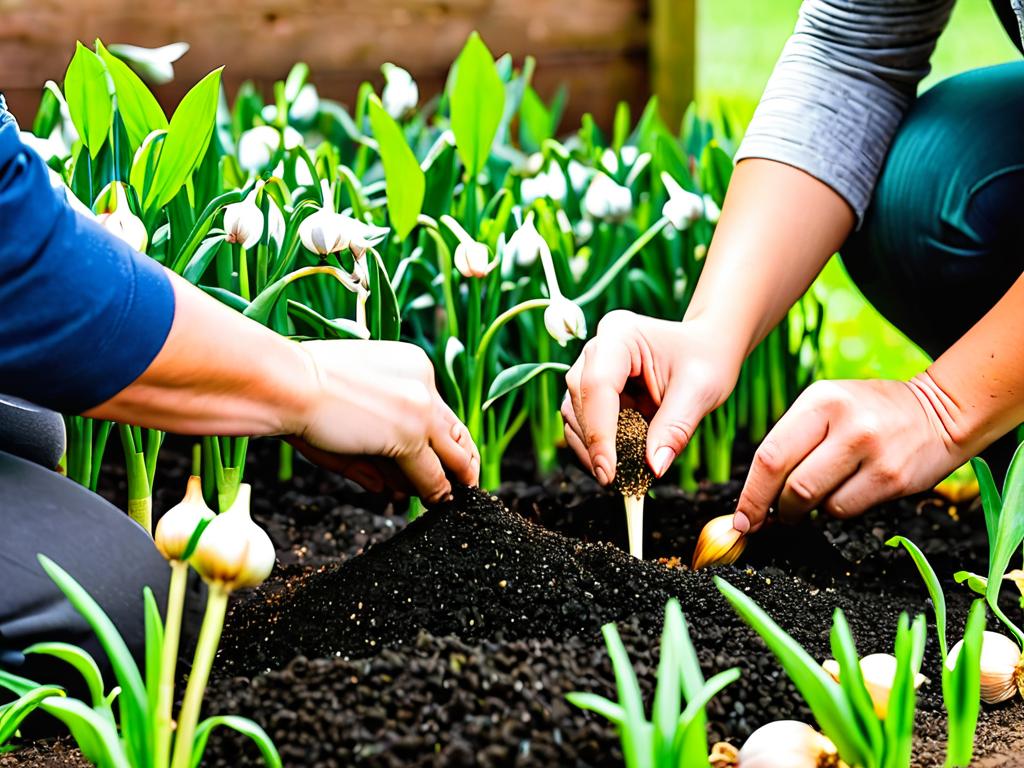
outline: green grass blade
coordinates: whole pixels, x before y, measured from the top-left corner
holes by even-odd
[[[147,586],[144,590],[145,644],[145,652],[146,688],[149,711],[155,727],[155,720],[158,716],[157,709],[157,701],[161,676],[164,628],[159,609],[151,589]]]
[[[650,747],[641,691],[631,662],[614,623],[603,625],[602,630],[614,672],[619,699],[625,718],[620,730],[626,768],[637,768],[650,763]]]
[[[681,635],[685,630],[683,623],[682,613],[677,600],[673,599],[666,604],[664,624],[661,639],[657,681],[652,712],[654,761],[656,765],[670,765],[672,759],[674,738],[680,713],[681,682],[679,650]]]
[[[984,459],[977,457],[971,459],[970,463],[979,484],[979,491],[983,508],[989,547],[989,559],[992,559],[998,524],[1002,509],[1002,500],[989,466]]]
[[[685,709],[678,719],[676,726],[676,733],[674,741],[675,759],[672,763],[657,765],[668,765],[680,768],[689,768],[693,766],[705,765],[708,757],[705,709],[710,700],[726,687],[739,679],[741,672],[737,667],[718,673],[708,680],[697,694],[689,698]]]
[[[578,708],[595,712],[619,727],[623,727],[625,720],[625,714],[622,707],[606,698],[593,693],[579,692],[573,692],[566,695],[567,700]]]
[[[807,703],[818,722],[823,733],[831,739],[836,746],[842,759],[850,765],[865,765],[869,762],[870,748],[860,733],[852,731],[849,727],[855,716],[853,709],[843,694],[842,690],[810,655],[772,620],[755,602],[720,577],[715,577],[716,586],[737,612],[761,637],[776,657]]]
[[[37,710],[45,699],[52,697],[62,697],[66,695],[61,687],[48,685],[39,687],[21,696],[16,700],[0,708],[0,746],[5,745],[15,734],[21,723],[33,712]]]
[[[907,615],[901,613],[897,634],[895,649],[897,667],[884,724],[886,737],[885,768],[906,768],[910,766],[916,697],[915,680],[923,658],[927,627],[924,615],[918,615],[911,628]]]
[[[983,636],[986,624],[986,602],[980,599],[973,602],[966,624],[963,644],[953,671],[943,664],[943,694],[948,717],[948,739],[946,765],[952,768],[966,768],[972,762],[974,742],[980,708],[980,660]]]
[[[868,766],[877,766],[881,764],[885,749],[885,738],[882,725],[875,711],[873,702],[865,684],[855,643],[844,614],[840,609],[835,609],[830,641],[833,654],[840,667],[840,685],[848,701],[856,713],[856,723],[870,747],[871,756]]]
[[[941,659],[945,661],[947,654],[947,631],[946,604],[943,590],[935,572],[924,554],[916,544],[903,536],[896,536],[889,539],[886,544],[891,547],[903,546],[911,556],[924,582],[935,611],[937,633]]]
[[[74,667],[81,675],[88,689],[91,701],[93,706],[101,705],[104,700],[104,685],[101,672],[92,656],[77,646],[59,642],[36,643],[25,649],[24,654],[36,654],[52,656]]]
[[[680,679],[684,698],[688,703],[699,697],[706,683],[699,662],[696,650],[689,635],[685,619],[680,612],[683,627],[678,646]],[[706,751],[707,743],[707,727],[705,714],[703,708],[694,714],[694,719],[690,727],[685,729],[684,742],[681,747],[683,754],[695,754],[702,749]]]
[[[279,754],[271,739],[264,729],[254,722],[245,718],[234,716],[214,716],[204,720],[197,726],[192,758],[192,768],[197,768],[200,764],[210,733],[216,727],[227,727],[251,739],[259,749],[266,765],[272,768],[281,768],[282,762]]]
[[[997,530],[994,544],[990,541],[991,552],[987,577],[986,599],[992,612],[1007,626],[1020,646],[1024,647],[1024,633],[1014,622],[1010,620],[998,605],[999,594],[1011,556],[1019,549],[1024,538],[1024,449],[1024,443],[1016,451],[1010,465],[1004,486],[1003,500],[998,519]]]

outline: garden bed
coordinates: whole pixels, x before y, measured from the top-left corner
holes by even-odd
[[[613,678],[599,630],[602,622],[617,621],[646,695],[652,694],[663,605],[670,596],[679,597],[706,674],[739,665],[743,676],[709,705],[710,737],[740,743],[756,726],[780,718],[811,716],[773,658],[719,596],[708,573],[633,560],[618,548],[626,543],[621,503],[573,467],[541,486],[508,481],[497,496],[461,490],[453,504],[433,510],[410,525],[388,504],[303,465],[287,487],[255,476],[254,515],[268,529],[279,550],[279,566],[265,586],[238,599],[231,613],[207,707],[251,717],[268,729],[288,766],[504,765],[591,766],[621,763],[616,732],[605,720],[568,705],[564,694],[577,689],[613,695]],[[944,579],[961,567],[981,569],[987,548],[980,508],[955,510],[935,497],[894,503],[852,522],[820,520],[792,529],[777,526],[756,536],[739,565],[716,571],[752,596],[816,657],[827,658],[830,615],[837,605],[846,613],[862,653],[890,651],[898,613],[926,610],[925,591],[908,556],[883,545],[896,532],[916,540]],[[648,557],[688,559],[703,522],[729,509],[739,488],[735,483],[687,496],[670,487],[657,487],[647,506]],[[983,709],[978,735],[979,765],[1024,765],[1018,753],[1024,708],[1017,701]],[[923,671],[932,681],[921,689],[915,765],[941,766],[946,731],[932,634]],[[225,732],[211,742],[206,765],[260,765],[256,751]],[[962,588],[947,584],[953,634],[961,625],[971,598]],[[67,762],[35,748],[0,765],[55,765]],[[187,462],[167,457],[169,475],[182,474]],[[160,487],[177,487],[171,476]]]

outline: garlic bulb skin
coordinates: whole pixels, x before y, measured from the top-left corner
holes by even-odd
[[[980,662],[980,699],[987,704],[995,704],[1008,700],[1019,692],[1024,693],[1024,661],[1020,647],[1011,639],[997,632],[985,631],[983,635]],[[964,642],[960,640],[949,651],[946,661],[947,668],[953,670]]]
[[[191,560],[192,564],[207,583],[219,585],[230,591],[242,588],[259,586],[272,571],[276,558],[276,551],[268,535],[252,521],[249,510],[251,489],[248,484],[241,484],[234,502],[228,510],[215,517],[203,532]]]
[[[747,541],[745,535],[733,528],[733,515],[724,515],[715,518],[708,522],[700,533],[691,566],[694,571],[712,565],[726,565],[734,563],[744,551]]]
[[[182,561],[188,544],[200,522],[213,519],[214,513],[207,505],[203,497],[201,478],[193,474],[188,481],[186,492],[182,501],[167,511],[157,523],[154,538],[155,546],[168,561]]]
[[[860,661],[861,671],[866,688],[874,706],[875,712],[879,718],[884,719],[887,713],[888,704],[897,670],[898,660],[892,654],[878,653],[863,657]],[[822,666],[837,683],[840,679],[840,666],[835,660],[829,659],[824,662]],[[921,673],[915,675],[914,686],[916,690],[927,680]]]
[[[835,745],[826,737],[805,723],[791,720],[781,720],[769,723],[756,730],[744,743],[738,754],[738,768],[821,768],[840,765]]]

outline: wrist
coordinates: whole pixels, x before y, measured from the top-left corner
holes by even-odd
[[[979,451],[989,442],[979,432],[979,425],[973,422],[971,409],[962,408],[958,394],[950,390],[949,384],[939,372],[933,371],[934,366],[908,380],[907,385],[925,411],[929,420],[947,452],[965,460]]]
[[[274,420],[277,424],[275,434],[304,436],[310,422],[310,413],[317,403],[322,401],[323,377],[319,363],[306,344],[286,339],[281,337],[282,348],[274,372],[276,383],[272,394],[277,413]]]

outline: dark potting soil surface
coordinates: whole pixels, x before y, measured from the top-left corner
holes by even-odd
[[[621,502],[573,467],[544,484],[507,482],[496,496],[468,489],[409,525],[392,505],[296,461],[296,478],[284,487],[273,481],[273,452],[262,448],[248,477],[254,482],[254,515],[268,530],[279,550],[279,566],[264,587],[238,596],[232,605],[206,710],[250,716],[268,729],[288,766],[598,766],[622,764],[617,735],[607,721],[568,705],[564,694],[579,689],[615,698],[614,680],[600,633],[601,623],[616,621],[650,705],[664,604],[669,597],[679,597],[706,676],[736,665],[744,674],[709,705],[710,739],[739,743],[758,726],[773,719],[811,716],[763,643],[734,614],[712,585],[712,573],[665,567],[656,558],[677,556],[688,563],[698,533],[708,518],[731,511],[739,486],[709,487],[692,496],[661,486],[646,503],[646,562],[623,554],[626,535]],[[924,672],[931,680],[920,692],[915,766],[942,766],[945,725],[932,617],[923,586],[908,556],[883,544],[893,534],[904,534],[921,546],[946,584],[952,642],[963,621],[971,596],[950,577],[959,568],[983,569],[987,548],[980,508],[956,509],[933,497],[894,502],[853,521],[814,520],[794,528],[775,526],[755,536],[739,564],[714,571],[752,596],[815,657],[828,658],[830,617],[837,606],[845,612],[862,654],[891,650],[899,612],[928,612],[930,631]],[[978,735],[978,766],[1024,766],[1024,705],[1017,701],[983,710]],[[260,765],[257,752],[243,740],[223,730],[211,739],[205,764],[218,766]],[[0,759],[0,767],[64,765],[65,742]],[[168,456],[159,488],[183,486],[186,461]],[[155,505],[166,509],[178,493],[170,490]]]

